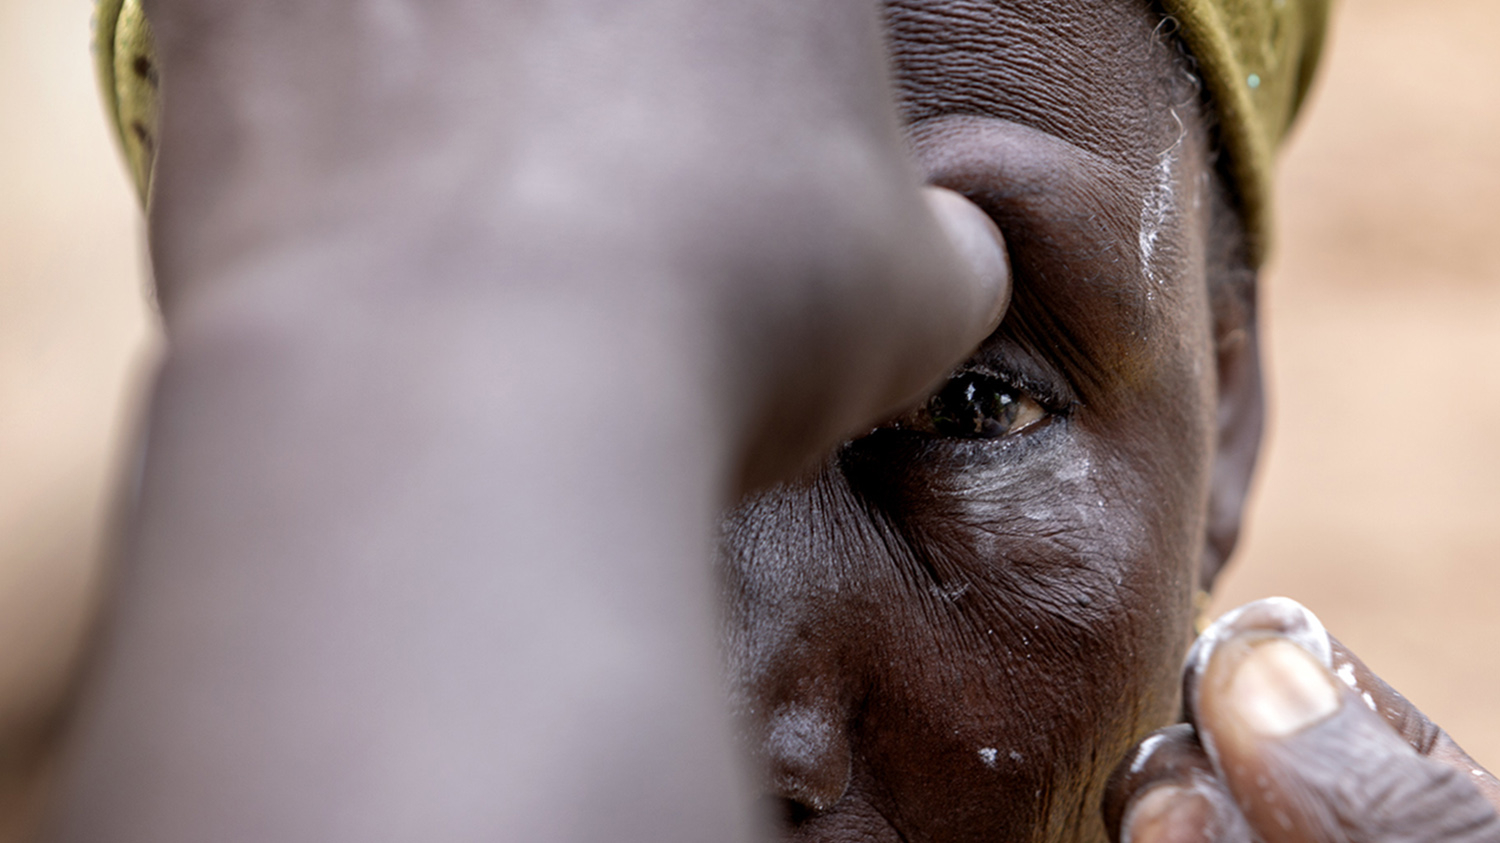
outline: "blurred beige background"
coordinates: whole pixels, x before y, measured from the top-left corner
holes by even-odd
[[[1218,610],[1268,594],[1289,594],[1308,604],[1371,665],[1448,728],[1481,761],[1500,766],[1500,721],[1490,713],[1500,694],[1500,315],[1500,84],[1500,51],[1491,46],[1500,27],[1500,4],[1490,0],[1345,0],[1312,111],[1297,133],[1282,171],[1281,249],[1263,290],[1274,416],[1246,545],[1215,601]],[[138,214],[97,103],[87,55],[89,0],[0,0],[0,690],[0,841],[23,815],[3,794],[36,762],[31,747],[10,737],[40,725],[62,691],[99,575],[95,561],[106,522],[107,502],[157,336],[146,300]]]
[[[30,815],[25,784],[44,757],[37,742],[63,690],[99,573],[96,561],[106,518],[107,493],[121,455],[131,397],[137,390],[154,329],[143,296],[138,214],[99,108],[88,55],[90,0],[0,0],[0,841],[11,841]]]

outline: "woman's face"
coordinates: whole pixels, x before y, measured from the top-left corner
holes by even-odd
[[[1098,802],[1104,780],[1128,747],[1176,713],[1178,666],[1191,637],[1192,604],[1205,547],[1220,426],[1219,360],[1205,277],[1211,181],[1204,122],[1180,58],[1164,40],[1148,4],[1131,0],[894,0],[886,5],[900,96],[914,150],[931,180],[967,194],[989,212],[1006,236],[1014,273],[1014,300],[1002,326],[930,404],[848,445],[815,475],[750,499],[725,521],[723,564],[728,597],[727,642],[735,703],[767,771],[766,790],[794,840],[1050,840],[1100,837]]]

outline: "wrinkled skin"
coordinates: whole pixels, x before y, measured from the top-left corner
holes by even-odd
[[[795,840],[1070,840],[1102,837],[1098,806],[1105,777],[1134,741],[1174,718],[1179,665],[1191,639],[1192,599],[1204,559],[1218,563],[1208,516],[1217,495],[1237,510],[1249,461],[1213,473],[1216,457],[1259,432],[1258,388],[1242,325],[1213,318],[1208,281],[1213,223],[1208,134],[1178,54],[1153,32],[1158,22],[1143,3],[933,3],[908,0],[887,6],[902,105],[918,158],[934,182],[962,192],[991,214],[1007,237],[1015,282],[1010,312],[969,364],[1003,376],[1050,410],[1046,420],[1000,439],[955,439],[905,429],[882,429],[845,447],[814,475],[748,500],[726,520],[724,562],[730,616],[726,631],[737,708],[768,769],[766,787]]]
[[[1262,400],[1253,311],[1235,216],[1213,171],[1209,132],[1182,58],[1157,34],[1158,20],[1144,4],[895,1],[886,5],[900,99],[913,149],[931,181],[966,194],[997,221],[1009,247],[1014,289],[1007,317],[952,381],[976,370],[1003,380],[1047,410],[1042,420],[997,438],[966,438],[898,420],[844,446],[816,472],[748,499],[724,520],[721,561],[732,696],[746,742],[762,767],[764,806],[794,841],[1018,841],[1022,840],[1295,841],[1500,840],[1500,782],[1323,630],[1311,613],[1287,601],[1254,604],[1216,624],[1180,671],[1191,634],[1194,589],[1208,588],[1233,547],[1261,429]],[[1260,733],[1267,710],[1296,722],[1287,733]]]

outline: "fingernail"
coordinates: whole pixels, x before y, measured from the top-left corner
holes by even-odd
[[[1327,670],[1307,651],[1287,639],[1273,638],[1252,646],[1235,670],[1229,687],[1228,702],[1243,724],[1259,735],[1270,737],[1287,737],[1325,719],[1339,709],[1340,701],[1339,692]]]
[[[1135,800],[1124,819],[1123,843],[1194,843],[1211,840],[1215,814],[1212,804],[1199,791],[1174,785],[1161,785],[1151,789]]]
[[[1184,701],[1189,712],[1197,712],[1199,686],[1211,659],[1224,663],[1217,655],[1223,647],[1243,654],[1245,646],[1230,646],[1232,642],[1249,635],[1269,633],[1282,640],[1295,643],[1325,665],[1331,664],[1331,647],[1328,634],[1317,616],[1301,604],[1287,598],[1272,597],[1246,604],[1219,617],[1197,638],[1189,652],[1184,673]]]

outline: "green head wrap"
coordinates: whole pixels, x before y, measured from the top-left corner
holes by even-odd
[[[158,103],[158,80],[150,26],[140,6],[140,0],[96,0],[92,50],[101,93],[142,204],[146,202],[155,151]]]
[[[1179,24],[1181,37],[1198,63],[1198,71],[1216,105],[1221,141],[1228,158],[1247,230],[1252,261],[1259,266],[1268,250],[1271,230],[1272,178],[1275,153],[1303,101],[1322,50],[1330,0],[1161,0],[1165,13]],[[155,149],[157,109],[157,79],[149,25],[137,0],[96,0],[94,47],[95,62],[106,105],[143,203],[147,197]]]
[[[1330,0],[1161,0],[1166,13],[1180,25],[1180,36],[1198,62],[1198,71],[1216,106],[1221,144],[1228,158],[1249,238],[1250,258],[1259,267],[1270,248],[1275,154],[1303,102],[1315,72],[1325,38]]]

